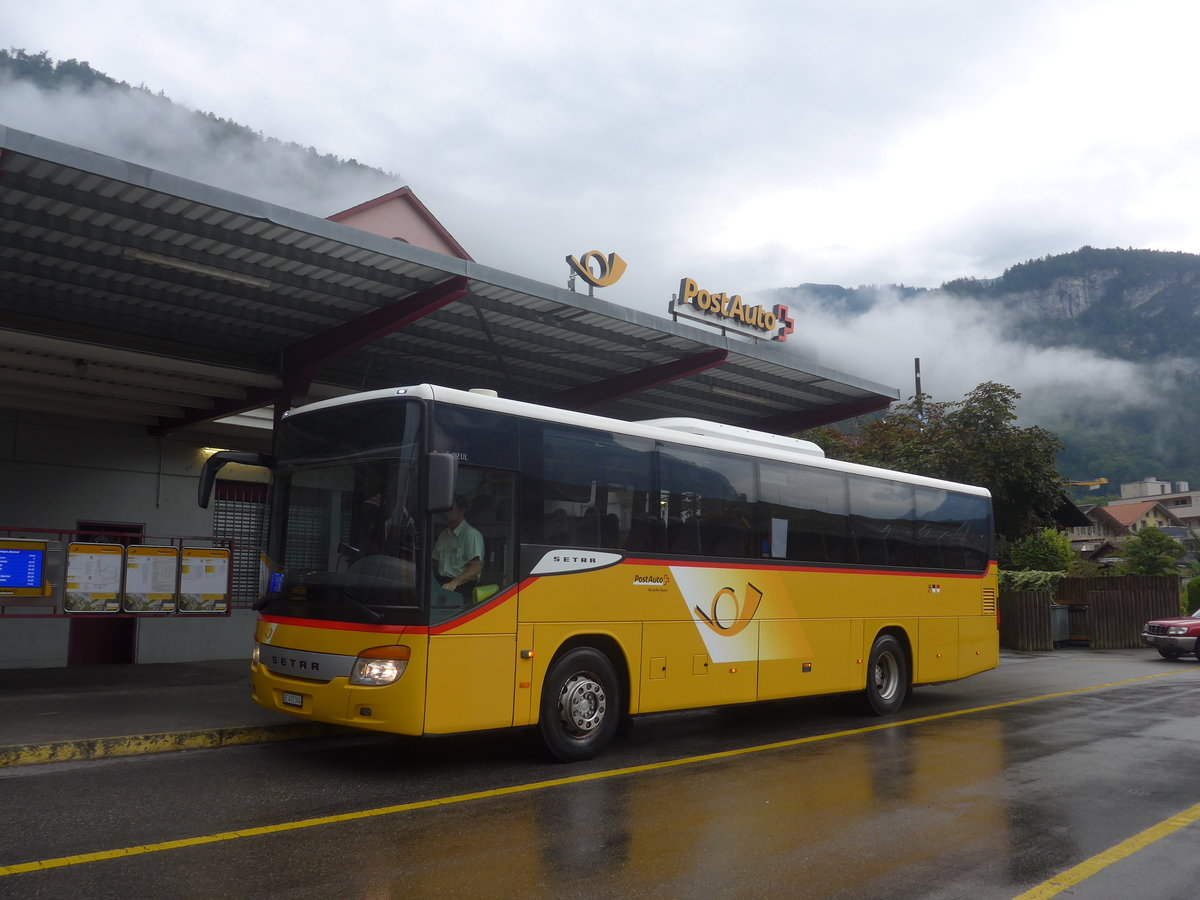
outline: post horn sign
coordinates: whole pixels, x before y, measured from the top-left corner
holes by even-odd
[[[593,250],[582,255],[581,260],[567,255],[566,260],[573,272],[593,287],[608,287],[620,279],[627,267],[626,262],[614,252],[606,256],[598,250]],[[597,271],[591,271],[594,261]]]
[[[684,277],[681,281],[679,291],[670,304],[670,312],[675,316],[719,327],[728,331],[757,338],[766,338],[783,342],[794,331],[794,324],[787,306],[777,303],[772,310],[760,305],[751,306],[739,295],[731,296],[724,292],[716,293],[700,288],[693,278]]]

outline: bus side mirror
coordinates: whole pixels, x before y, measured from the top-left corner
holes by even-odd
[[[222,450],[211,455],[205,462],[201,471],[198,489],[198,503],[201,508],[207,508],[218,472],[228,463],[265,467],[269,469],[273,467],[274,458],[266,454],[250,451],[234,451]]]
[[[439,452],[431,452],[428,456],[428,482],[427,487],[428,511],[432,513],[446,512],[454,506],[454,491],[457,478],[457,457],[451,453]]]

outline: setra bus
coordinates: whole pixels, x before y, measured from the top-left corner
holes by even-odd
[[[253,697],[262,706],[310,720],[409,735],[426,735],[534,726],[552,755],[566,761],[590,758],[610,742],[622,721],[637,714],[821,694],[858,692],[875,715],[895,714],[915,685],[950,681],[993,668],[998,662],[997,579],[989,493],[985,489],[826,459],[810,442],[692,419],[626,422],[429,385],[365,392],[292,410],[280,423],[273,456],[222,450],[206,462],[199,489],[202,506],[226,461],[264,465],[273,469],[267,544],[268,583],[259,601],[252,665]],[[453,535],[464,536],[456,565],[445,551]]]

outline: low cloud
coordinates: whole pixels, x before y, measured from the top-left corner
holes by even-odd
[[[1093,417],[1158,403],[1163,381],[1186,367],[1195,368],[1195,361],[1172,359],[1140,363],[1110,357],[1085,348],[1066,346],[1044,347],[1011,336],[1020,328],[1012,308],[1002,299],[985,302],[953,296],[941,291],[927,291],[908,298],[893,290],[881,289],[874,305],[862,314],[840,314],[812,295],[797,289],[790,307],[797,328],[789,343],[796,354],[839,371],[897,387],[903,400],[915,394],[914,359],[920,358],[923,392],[938,401],[956,401],[980,383],[991,381],[1011,386],[1023,395],[1017,409],[1023,423],[1051,425],[1066,418]]]
[[[339,167],[317,150],[261,138],[252,131],[241,130],[147,92],[104,87],[83,92],[71,89],[47,91],[23,82],[0,80],[0,121],[8,126],[297,210],[324,217],[402,186],[400,177],[372,169]]]

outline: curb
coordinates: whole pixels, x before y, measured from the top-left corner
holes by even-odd
[[[347,733],[348,729],[333,725],[281,723],[277,725],[245,726],[167,733],[73,740],[34,744],[0,747],[0,768],[48,763],[113,758],[200,749],[207,749],[328,736]]]

